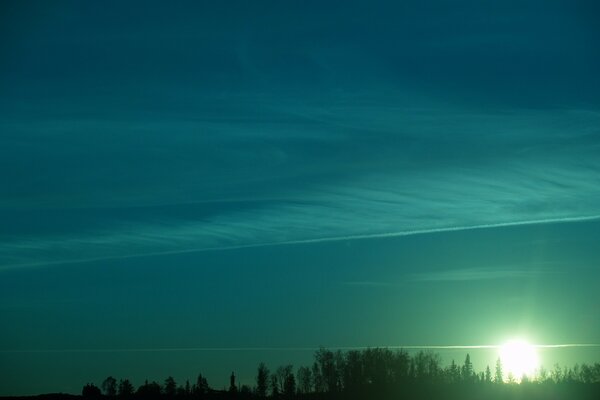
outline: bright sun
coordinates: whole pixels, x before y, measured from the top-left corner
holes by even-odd
[[[535,346],[531,345],[525,341],[521,340],[514,340],[506,343],[500,347],[500,357],[502,364],[505,379],[511,374],[516,381],[521,381],[522,377],[525,375],[532,377],[539,366],[539,362]]]

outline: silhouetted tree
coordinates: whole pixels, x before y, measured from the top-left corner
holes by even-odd
[[[289,398],[293,397],[296,393],[296,383],[294,375],[290,370],[290,373],[286,375],[284,383],[283,393],[285,397],[289,399]]]
[[[235,378],[236,380],[235,375],[233,371],[230,376],[230,381],[229,392],[232,394],[237,393],[238,390],[236,385]]]
[[[271,394],[272,398],[278,398],[280,393],[277,375],[273,373],[270,378]]]
[[[452,360],[450,365],[448,368],[448,377],[450,382],[455,383],[459,381],[460,379],[460,370],[454,360]]]
[[[98,387],[91,383],[88,383],[83,387],[82,392],[82,396],[85,398],[98,398],[102,396],[101,391]]]
[[[117,383],[116,379],[111,376],[109,376],[103,381],[101,385],[105,395],[108,397],[115,397],[117,393]]]
[[[600,383],[600,363],[596,363],[591,367],[590,368],[590,383],[596,383],[596,384]]]
[[[394,376],[394,382],[399,383],[405,382],[409,378],[410,362],[410,356],[405,350],[401,350],[396,352],[393,358]]]
[[[186,392],[186,388],[185,385],[181,385],[177,387],[176,392],[176,398],[181,399],[187,399],[190,393]]]
[[[600,383],[600,363],[595,363],[591,369],[591,378],[590,382],[593,383]]]
[[[423,351],[419,351],[412,359],[413,367],[413,377],[419,380],[423,380],[427,378],[427,359],[426,355]]]
[[[203,399],[209,391],[209,386],[207,381],[205,377],[204,378],[202,374],[199,374],[197,378],[196,383],[193,387],[192,390],[192,394],[199,399]]]
[[[313,382],[314,392],[318,393],[322,393],[324,391],[324,387],[323,376],[322,376],[320,371],[319,366],[316,361],[314,361],[311,369]]]
[[[162,393],[161,386],[155,381],[149,383],[146,379],[145,383],[138,388],[136,393],[137,397],[147,399],[157,399],[161,398]]]
[[[440,361],[439,355],[435,353],[429,352],[421,352],[422,361],[424,364],[424,369],[422,377],[423,378],[431,382],[437,381],[441,374]]]
[[[343,386],[346,391],[355,392],[367,384],[366,380],[362,352],[355,350],[346,353],[346,358],[344,368],[342,372],[342,382]],[[301,385],[300,369],[299,371],[298,377]]]
[[[330,393],[334,393],[339,391],[341,384],[341,377],[339,373],[338,365],[343,363],[343,355],[338,351],[335,355],[332,351],[322,348],[315,353],[316,362],[318,373],[318,375],[322,381],[324,391]]]
[[[553,369],[551,373],[552,379],[555,383],[559,383],[563,382],[563,373],[562,369],[559,364],[555,364]]]
[[[170,376],[168,377],[167,377],[164,383],[164,386],[163,391],[166,397],[174,397],[176,394],[177,387],[175,379],[171,376]]]
[[[247,385],[237,386],[235,374],[231,374],[229,391],[211,391],[204,377],[200,373],[196,383],[191,388],[189,380],[178,388],[172,376],[167,378],[162,389],[159,383],[146,381],[135,393],[135,400],[266,400],[268,389],[274,400],[336,400],[379,399],[384,400],[399,399],[448,399],[475,400],[484,399],[497,400],[506,398],[539,400],[551,398],[557,400],[588,400],[600,398],[600,364],[587,365],[583,364],[567,368],[556,365],[552,373],[552,380],[542,368],[538,378],[531,378],[524,375],[518,383],[510,372],[506,381],[512,385],[488,385],[492,381],[503,383],[502,361],[497,359],[495,377],[487,365],[484,371],[475,371],[467,353],[463,366],[457,366],[454,361],[442,370],[439,354],[421,351],[414,354],[380,348],[344,352],[320,349],[314,354],[315,360],[312,368],[300,367],[295,376],[291,365],[280,366],[272,375],[263,363],[259,364],[256,380],[257,386],[254,395]],[[128,380],[120,380],[117,386],[115,378],[109,377],[102,384],[104,392],[110,397],[117,393],[119,398],[112,400],[131,400],[134,389]],[[100,398],[100,390],[91,383],[83,387],[82,394],[84,398]]]
[[[241,385],[239,391],[239,395],[241,399],[251,399],[252,397],[252,392],[251,388],[247,385],[243,384],[245,385]]]
[[[584,383],[595,383],[594,380],[594,371],[593,366],[589,366],[585,364],[584,363],[581,367],[580,375],[579,380]]]
[[[285,393],[285,385],[290,375],[293,377],[293,366],[291,365],[285,365],[287,366],[282,366],[278,367],[275,373],[277,380],[278,389],[279,393]]]
[[[468,354],[467,353],[464,363],[462,367],[461,374],[464,381],[473,381],[474,375],[472,363],[470,359],[470,355]]]
[[[487,365],[485,370],[484,381],[484,382],[489,383],[493,382],[492,381],[492,376],[491,371],[489,365]]]
[[[269,370],[264,363],[261,362],[258,367],[256,379],[256,393],[259,398],[264,398],[267,396],[267,392],[269,384]]]
[[[516,383],[515,382],[515,378],[513,373],[511,372],[513,371],[509,371],[507,375],[507,383],[512,384]]]
[[[499,384],[502,383],[503,383],[503,374],[502,363],[500,358],[498,358],[496,362],[495,371],[495,375],[494,382]]]
[[[300,367],[297,372],[298,382],[298,391],[303,394],[307,394],[311,392],[313,387],[312,382],[312,375],[311,370],[307,367]]]
[[[123,398],[124,399],[129,398],[133,395],[134,391],[133,385],[131,383],[128,379],[122,379],[119,381],[118,390],[118,394],[119,398]]]

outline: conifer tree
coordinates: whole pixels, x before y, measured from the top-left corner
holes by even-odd
[[[501,359],[499,357],[496,362],[495,373],[495,377],[494,382],[497,383],[503,383],[503,375]]]
[[[473,367],[472,363],[470,359],[470,355],[468,354],[467,353],[462,370],[462,374],[463,380],[468,381],[474,380],[473,379],[474,374],[473,371]]]
[[[261,362],[258,367],[256,379],[256,383],[257,385],[256,389],[256,393],[259,398],[266,398],[269,384],[269,370],[264,363]]]

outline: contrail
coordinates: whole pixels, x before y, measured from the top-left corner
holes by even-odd
[[[246,352],[281,351],[285,352],[300,351],[316,351],[323,346],[305,346],[303,347],[192,347],[170,348],[140,348],[92,349],[34,349],[0,350],[0,353],[127,353],[150,352]],[[329,350],[358,350],[378,348],[401,350],[432,350],[477,349],[499,349],[503,345],[393,345],[391,346],[342,346],[324,347]],[[537,348],[585,348],[600,347],[600,343],[569,343],[567,344],[533,344],[532,347]]]
[[[326,243],[330,242],[362,240],[420,235],[462,231],[533,225],[561,223],[568,223],[600,220],[600,215],[557,218],[517,221],[498,223],[447,227],[410,230],[393,232],[326,237],[321,238],[266,242],[259,243],[209,247],[188,249],[183,249],[120,255],[98,257],[79,259],[16,264],[0,267],[0,270],[22,267],[34,267],[95,262],[100,261],[147,257],[172,255],[218,251],[236,250],[276,246],[296,245]]]

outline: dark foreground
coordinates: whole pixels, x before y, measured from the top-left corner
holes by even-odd
[[[137,388],[127,379],[118,379],[110,376],[98,385],[90,382],[84,385],[80,396],[65,394],[48,394],[24,397],[0,397],[0,400],[216,400],[360,400],[366,399],[381,400],[455,400],[600,400],[600,363],[576,365],[572,368],[556,366],[550,372],[541,367],[533,379],[524,376],[520,384],[510,373],[504,375],[502,363],[499,358],[494,367],[487,366],[484,371],[475,372],[468,353],[463,363],[457,364],[454,360],[443,368],[439,355],[428,352],[408,353],[402,350],[396,351],[380,348],[334,352],[323,348],[315,352],[313,365],[295,368],[291,365],[283,365],[272,371],[263,363],[258,364],[254,386],[238,385],[234,372],[230,377],[229,390],[214,390],[200,373],[194,382],[177,383],[173,377],[169,377],[162,383],[146,381]]]
[[[394,390],[374,392],[297,394],[293,396],[277,396],[278,400],[305,400],[382,399],[386,400],[413,399],[434,400],[438,399],[459,400],[492,400],[496,399],[521,400],[600,400],[600,383],[586,384],[578,383],[566,384],[542,383],[525,383],[527,384],[478,385],[443,384],[435,385],[412,385]],[[178,394],[180,395],[171,396],[160,393],[149,395],[134,394],[128,399],[133,400],[249,400],[274,399],[272,395],[265,397],[260,397],[253,393],[218,391],[211,391],[200,396]],[[118,396],[112,397],[103,395],[95,396],[74,395],[57,393],[34,396],[6,397],[0,397],[4,400],[124,400]]]

